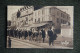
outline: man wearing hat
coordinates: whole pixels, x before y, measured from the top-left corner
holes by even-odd
[[[54,31],[56,29],[54,28],[49,27],[51,28],[48,30],[49,42],[49,47],[52,43],[53,46],[53,43],[56,37],[55,38],[56,35]]]

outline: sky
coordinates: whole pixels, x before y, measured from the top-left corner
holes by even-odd
[[[56,7],[63,11],[69,14],[71,18],[70,21],[70,22],[73,27],[73,19],[74,7],[72,6],[58,6]],[[18,9],[19,9],[24,6],[7,6],[7,20],[11,20],[11,18],[12,14],[18,11]]]
[[[7,6],[7,20],[11,20],[11,18],[12,14],[18,11],[18,9],[19,9],[24,6]]]

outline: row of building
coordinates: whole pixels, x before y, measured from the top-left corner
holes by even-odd
[[[39,29],[44,28],[47,30],[49,27],[53,27],[57,30],[56,31],[60,32],[61,26],[61,24],[66,24],[67,22],[70,26],[70,17],[68,13],[67,15],[67,13],[62,11],[56,7],[54,6],[44,6],[40,8],[35,10],[35,7],[33,6],[24,6],[21,8],[16,12],[12,14],[11,26],[15,26],[17,28],[15,29],[24,30],[37,29],[35,28]]]

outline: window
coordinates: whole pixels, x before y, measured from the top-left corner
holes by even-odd
[[[59,15],[59,12],[57,10],[57,15]]]
[[[51,13],[51,9],[50,7],[49,13]]]
[[[66,24],[66,21],[64,20],[61,21],[63,22],[61,23]]]
[[[36,13],[34,13],[35,15],[36,18]]]
[[[45,14],[45,12],[46,11],[42,10],[42,14]]]
[[[63,17],[63,14],[61,12],[61,17]]]
[[[42,16],[42,20],[43,22],[43,18]]]
[[[53,12],[53,8],[50,8],[49,13],[52,13]]]
[[[55,17],[55,15],[51,15],[54,17]]]
[[[63,20],[61,18],[61,23],[63,23]]]
[[[63,19],[63,23],[64,25],[64,21]]]
[[[57,18],[57,23],[59,23],[59,18]]]
[[[36,23],[36,18],[35,21]]]
[[[63,13],[63,18],[65,18],[65,15]]]
[[[38,18],[38,22],[40,23],[40,18]]]
[[[38,15],[40,15],[40,11],[38,11]]]
[[[64,20],[62,20],[62,23],[64,23]]]
[[[63,23],[66,24],[66,21]]]

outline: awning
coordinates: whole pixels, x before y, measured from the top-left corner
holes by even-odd
[[[36,24],[32,24],[29,26],[30,25],[25,25],[21,27],[16,28],[18,29],[23,30],[30,30],[31,28],[44,26],[45,25],[49,23],[34,23]]]
[[[33,24],[30,26],[28,27],[40,27],[45,25],[49,23],[36,23],[38,24]]]
[[[28,27],[21,27],[16,29],[23,30],[30,30],[32,28]]]
[[[16,29],[16,26],[7,26],[7,29]]]

